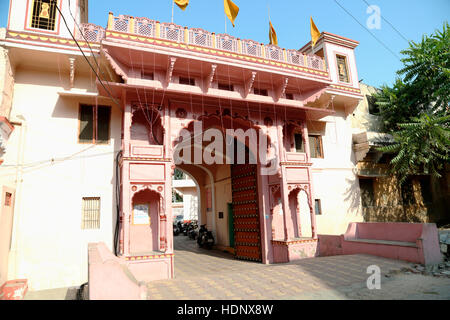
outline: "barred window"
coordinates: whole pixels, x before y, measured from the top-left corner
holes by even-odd
[[[339,81],[348,83],[350,82],[349,79],[348,71],[347,60],[345,56],[343,56],[337,55],[336,57],[338,70],[339,80]]]
[[[100,229],[100,197],[84,197],[82,200],[82,229]]]
[[[32,10],[32,16],[31,27],[41,29],[54,31],[56,22],[56,10],[57,0],[34,0]]]
[[[321,200],[319,199],[315,199],[315,214],[318,215],[322,215],[322,209]]]

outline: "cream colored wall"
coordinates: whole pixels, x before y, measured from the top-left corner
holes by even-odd
[[[354,129],[360,129],[354,131],[382,132],[381,124],[381,119],[379,116],[373,115],[369,113],[369,107],[366,95],[372,95],[376,93],[376,88],[369,86],[365,84],[361,83],[360,85],[361,93],[364,97],[360,102],[357,107],[354,111],[351,116],[350,114],[351,124]]]
[[[0,115],[8,118],[10,113],[13,95],[14,83],[14,68],[11,64],[8,53],[8,50],[0,46]],[[4,35],[5,29],[0,29],[0,40],[2,40]]]
[[[358,178],[355,174],[355,170],[354,155],[352,149],[352,132],[350,120],[342,110],[336,110],[336,114],[322,119],[326,124],[325,132],[322,138],[324,154],[324,159],[312,159],[312,176],[315,199],[320,199],[322,207],[322,215],[316,215],[317,230],[319,234],[341,234],[345,232],[350,222],[358,222],[363,221],[361,201]],[[314,131],[309,129],[311,133]]]
[[[351,86],[355,88],[359,88],[359,82],[355,55],[353,49],[348,48],[329,43],[325,43],[325,54],[327,57],[329,72],[332,81],[338,84]],[[344,83],[340,82],[338,76],[336,58],[336,54],[342,55],[347,57],[347,63],[349,70],[351,83]]]
[[[80,102],[93,103],[92,99],[61,98],[57,93],[63,89],[57,72],[48,72],[41,70],[24,70],[19,68],[16,72],[16,80],[11,118],[23,122],[22,129],[14,131],[9,142],[4,164],[0,169],[1,184],[15,184],[17,165],[20,161],[20,150],[24,148],[23,159],[24,167],[16,191],[16,205],[12,245],[9,261],[9,279],[25,278],[29,280],[30,290],[38,290],[79,285],[87,281],[87,243],[104,241],[111,250],[115,224],[114,173],[115,151],[120,150],[121,114],[117,107],[112,106],[111,129],[111,139],[109,145],[78,144],[78,107]],[[101,225],[99,230],[81,230],[81,213],[82,197],[94,197],[101,197]],[[92,89],[89,75],[84,76],[77,74],[75,87]],[[20,146],[21,134],[24,145]]]
[[[191,188],[185,188],[181,189],[181,191],[183,195],[183,205],[184,215],[185,219],[190,220],[197,219],[198,217],[198,199],[197,190],[196,186]]]
[[[231,182],[231,173],[229,165],[216,165],[215,175],[216,205],[215,215],[216,227],[216,244],[223,246],[229,246],[229,242],[228,213],[228,203],[232,203]],[[223,219],[219,219],[219,212],[223,212]]]

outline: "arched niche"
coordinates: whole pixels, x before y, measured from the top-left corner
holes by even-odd
[[[297,185],[295,186],[290,186],[289,189],[290,190],[288,198],[289,200],[289,210],[292,228],[291,235],[295,238],[310,238],[313,236],[312,225],[312,219],[311,215],[312,213],[310,205],[311,201],[310,202],[309,187],[306,185]]]
[[[300,230],[301,234],[302,237],[311,238],[313,235],[312,230],[311,211],[309,197],[306,191],[302,189],[303,190],[300,190],[298,195],[299,209]]]
[[[162,251],[165,247],[165,241],[161,241],[164,235],[163,231],[165,227],[165,218],[162,214],[161,195],[156,191],[146,188],[135,193],[132,198],[132,212],[130,224],[130,251],[133,253],[141,253],[153,251]]]
[[[162,124],[162,118],[159,111],[153,107],[147,106],[137,105],[133,105],[132,110],[132,121],[130,129],[130,138],[134,145],[135,144],[162,145],[164,141],[164,130]]]

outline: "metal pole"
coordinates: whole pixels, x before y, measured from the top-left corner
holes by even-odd
[[[174,20],[174,4],[175,4],[174,0],[170,0],[172,1],[172,12],[171,21],[173,24]]]

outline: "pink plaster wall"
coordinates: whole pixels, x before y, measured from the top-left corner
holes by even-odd
[[[319,251],[318,242],[314,241],[315,242],[300,243],[289,245],[288,250],[289,248],[289,261],[293,261],[301,259],[318,257],[317,256],[319,255]]]
[[[318,235],[319,245],[319,250],[320,256],[330,256],[341,255],[343,254],[342,245],[342,236],[340,235]]]
[[[427,264],[436,264],[442,262],[442,256],[440,252],[438,234],[436,224],[391,223],[351,223],[348,228],[342,239],[342,246],[343,254],[369,254],[388,258],[408,261],[416,263]],[[396,245],[392,245],[380,243],[369,243],[349,241],[349,240],[368,239],[406,242],[412,244],[409,246],[400,244]]]
[[[124,261],[112,254],[108,249],[104,243],[92,243],[88,246],[89,268],[89,300],[145,300],[147,296],[147,289],[145,283],[137,281],[135,277],[129,271]]]
[[[139,204],[147,204],[149,207],[150,225],[134,225],[131,222],[130,231],[130,253],[142,253],[159,250],[159,201],[159,195],[146,189],[145,191],[136,194],[133,199],[133,206]]]

